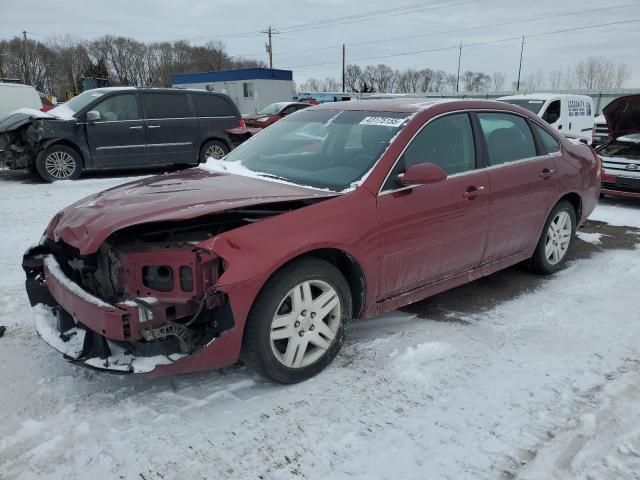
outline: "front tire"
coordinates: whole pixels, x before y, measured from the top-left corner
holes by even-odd
[[[552,274],[563,268],[567,258],[569,250],[574,241],[577,223],[575,211],[573,207],[569,202],[562,200],[552,210],[545,224],[542,234],[530,263],[533,271],[543,275],[547,275]]]
[[[82,161],[80,156],[73,148],[60,144],[56,144],[47,148],[39,154],[36,160],[36,169],[38,173],[45,181],[50,182],[61,180],[73,180],[78,179],[82,171]]]
[[[299,382],[312,377],[324,369],[338,353],[345,339],[347,326],[352,314],[352,303],[349,285],[339,270],[331,264],[319,259],[310,258],[297,261],[281,269],[267,282],[251,308],[245,329],[245,350],[247,362],[257,372],[277,382],[289,384]]]

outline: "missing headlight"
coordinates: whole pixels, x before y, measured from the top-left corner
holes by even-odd
[[[156,266],[146,266],[142,268],[143,284],[147,287],[160,292],[168,292],[173,290],[174,282],[173,271],[170,266],[162,265]]]

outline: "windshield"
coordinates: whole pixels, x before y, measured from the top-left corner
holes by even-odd
[[[546,100],[534,99],[506,99],[501,101],[519,106],[527,109],[536,114],[540,114],[539,113]]]
[[[289,103],[285,103],[281,102],[282,103],[276,103],[266,106],[258,113],[268,115],[272,115],[277,113],[285,107]]]
[[[407,120],[408,113],[322,110],[311,111],[303,110],[271,126],[227,155],[223,161],[211,161],[206,165],[216,169],[216,164],[222,169],[236,173],[272,177],[305,186],[341,191],[362,179],[372,167]]]
[[[55,114],[59,111],[62,113],[70,113],[74,114],[81,110],[90,103],[99,97],[105,94],[105,91],[101,90],[89,90],[73,98],[67,102],[62,105],[51,110],[50,113]]]

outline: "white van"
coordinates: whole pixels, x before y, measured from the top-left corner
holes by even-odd
[[[575,135],[586,139],[590,142],[592,138],[592,132],[594,124],[594,107],[592,98],[585,95],[557,94],[543,93],[532,93],[534,94],[518,95],[501,97],[497,100],[523,107],[537,114],[552,126],[562,133]]]
[[[27,85],[7,83],[0,83],[0,119],[17,109],[22,108],[29,108],[37,110],[41,110],[43,106],[39,95],[35,88]]]

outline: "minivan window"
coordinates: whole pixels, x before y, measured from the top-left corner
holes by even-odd
[[[423,128],[413,140],[406,150],[400,162],[403,163],[405,169],[411,165],[419,163],[435,163],[444,169],[450,175],[465,172],[475,169],[475,155],[474,140],[470,120],[467,113],[449,115],[432,121]]]
[[[76,96],[62,105],[58,106],[49,112],[53,114],[60,113],[65,113],[69,112],[72,114],[76,113],[106,93],[104,90],[94,90],[96,89],[86,91]]]
[[[536,131],[546,150],[548,154],[559,152],[560,150],[560,145],[557,139],[543,128],[536,124],[532,122],[533,127]]]
[[[517,115],[501,113],[493,113],[485,112],[477,114],[482,130],[485,136],[489,157],[489,161],[491,165],[498,165],[513,161],[537,156],[535,144],[532,133],[525,119]]]
[[[174,118],[184,118],[192,116],[188,105],[186,93],[157,93],[142,93],[146,118],[151,119]]]
[[[196,114],[199,117],[235,116],[235,112],[224,98],[214,94],[193,94],[192,98],[195,105]]]
[[[139,114],[137,98],[136,94],[122,94],[108,97],[92,108],[99,113],[102,121],[124,121],[137,120],[140,118]]]

